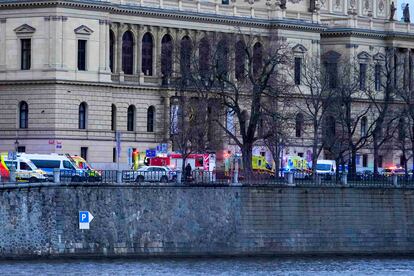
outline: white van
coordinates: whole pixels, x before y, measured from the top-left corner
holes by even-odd
[[[11,167],[14,166],[16,170],[16,180],[22,180],[32,182],[43,182],[48,180],[46,173],[42,170],[37,168],[29,159],[20,157],[16,158],[16,160],[10,160],[6,157],[5,156],[4,161],[4,162],[10,172]]]
[[[45,171],[50,180],[53,180],[53,174],[55,169],[58,169],[66,175],[70,176],[77,181],[81,180],[82,172],[76,168],[75,164],[73,164],[67,156],[59,154],[54,153],[50,154],[32,154],[22,153],[18,156],[28,159],[32,161],[36,167]]]
[[[317,160],[316,170],[317,174],[324,175],[331,175],[331,176],[336,174],[336,161],[334,160]]]

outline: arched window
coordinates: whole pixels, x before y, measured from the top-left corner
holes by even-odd
[[[222,77],[226,78],[228,71],[228,58],[229,52],[228,43],[227,39],[224,38],[218,43],[217,48],[216,64],[217,74]]]
[[[210,69],[210,45],[207,38],[205,37],[200,41],[199,46],[199,72],[201,77],[205,79],[209,77]]]
[[[79,129],[86,129],[87,123],[87,104],[84,102],[82,102],[79,106]]]
[[[141,55],[142,61],[142,72],[147,76],[152,76],[153,72],[153,39],[152,35],[148,32],[143,36],[142,43],[142,57]]]
[[[28,128],[28,112],[29,112],[28,108],[28,104],[24,101],[21,101],[19,105],[19,128],[24,129]]]
[[[240,80],[244,79],[245,71],[246,53],[245,49],[246,49],[245,43],[241,40],[237,42],[235,46],[235,75],[236,79],[240,81]]]
[[[155,111],[155,107],[154,106],[150,106],[147,111],[147,132],[154,132]]]
[[[367,134],[367,119],[364,115],[364,117],[362,117],[361,122],[361,137],[365,137]]]
[[[135,117],[136,109],[134,105],[130,105],[128,108],[127,115],[127,130],[130,131],[134,131],[135,129]]]
[[[114,56],[115,47],[114,49],[115,43],[115,38],[114,34],[112,30],[110,30],[109,35],[110,42],[109,49],[109,66],[112,73],[114,73]]]
[[[161,45],[161,71],[163,78],[170,78],[172,73],[172,54],[173,48],[171,35],[167,34],[162,38]]]
[[[117,110],[115,105],[113,104],[112,103],[111,110],[111,130],[114,131],[116,130],[116,116]]]
[[[122,41],[122,69],[125,75],[126,74],[133,74],[133,61],[134,57],[133,50],[133,35],[130,31],[126,31],[123,36]]]
[[[295,136],[298,138],[302,137],[303,128],[304,122],[304,117],[302,113],[298,113],[296,116],[295,123]]]
[[[253,49],[253,75],[257,77],[259,74],[262,68],[263,60],[263,48],[261,43],[259,42],[258,42],[254,44]]]
[[[180,63],[181,74],[183,78],[189,78],[191,70],[191,53],[192,49],[191,40],[188,36],[184,36],[181,41]]]

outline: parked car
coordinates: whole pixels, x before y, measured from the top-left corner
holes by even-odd
[[[405,175],[405,170],[403,168],[397,167],[391,167],[389,168],[385,168],[383,171],[383,175],[385,176],[389,176],[396,175],[401,176]]]
[[[317,160],[316,171],[318,175],[320,175],[324,178],[332,178],[336,173],[336,161],[332,160]]]
[[[165,183],[175,181],[176,177],[176,172],[168,167],[164,166],[144,166],[135,171],[126,172],[123,177],[125,181],[148,182],[161,182]]]

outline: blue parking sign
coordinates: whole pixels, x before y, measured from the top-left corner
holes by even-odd
[[[87,211],[80,211],[79,214],[79,223],[89,223],[89,212]]]

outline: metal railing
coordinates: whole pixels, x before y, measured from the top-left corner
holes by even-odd
[[[211,171],[194,170],[189,174],[178,171],[141,171],[125,170],[121,171],[111,170],[101,170],[90,172],[78,172],[62,171],[56,170],[53,175],[46,180],[28,179],[18,179],[12,175],[7,178],[0,178],[0,185],[12,185],[29,184],[43,182],[58,184],[91,185],[104,185],[108,184],[127,185],[148,185],[165,186],[178,185],[201,186],[254,186],[258,185],[312,187],[368,187],[372,188],[379,187],[414,188],[414,175],[393,175],[387,176],[383,175],[363,174],[350,175],[346,174],[322,174],[316,175],[298,172],[293,173],[281,172],[276,176],[268,173],[255,173],[247,175],[242,171],[239,173],[232,173],[221,171]]]

